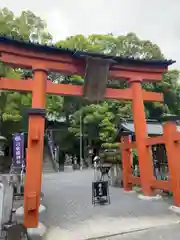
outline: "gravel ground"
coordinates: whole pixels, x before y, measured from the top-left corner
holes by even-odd
[[[154,230],[150,230],[108,238],[106,237],[100,239],[126,240],[124,239],[142,239],[146,236],[146,240],[153,239],[164,239],[169,240],[168,236],[174,234],[172,239],[176,239],[176,235],[179,236],[180,231],[177,223],[180,219],[179,217],[168,210],[169,204],[162,200],[150,201],[138,200],[136,193],[124,193],[123,189],[117,188],[110,188],[111,204],[103,206],[92,206],[92,196],[91,192],[92,186],[93,174],[93,170],[85,170],[81,171],[60,173],[51,173],[43,175],[43,189],[44,197],[43,204],[47,207],[47,211],[41,220],[48,228],[47,234],[44,239],[82,240],[90,238],[99,239],[103,236],[111,235],[129,231],[140,230],[147,228],[151,228]],[[163,233],[167,238],[163,238]]]

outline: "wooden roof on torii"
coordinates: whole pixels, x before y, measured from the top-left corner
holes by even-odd
[[[4,44],[7,46],[12,46],[16,47],[20,49],[27,49],[25,50],[30,51],[32,50],[41,53],[46,53],[58,55],[62,54],[72,56],[70,57],[77,58],[83,58],[87,56],[100,58],[107,59],[112,61],[112,65],[114,64],[127,65],[131,65],[145,67],[158,67],[167,68],[167,67],[176,62],[173,60],[163,60],[145,59],[137,58],[126,56],[114,56],[91,52],[84,51],[80,51],[75,49],[72,49],[57,47],[54,45],[46,45],[48,44],[43,45],[36,43],[30,42],[32,41],[16,40],[15,38],[7,37],[9,36],[0,35],[0,45]],[[1,49],[0,49],[1,52],[3,50]],[[8,49],[5,50],[8,52]]]
[[[13,38],[6,36],[0,35],[0,44],[4,44],[3,43],[7,45],[16,47],[28,50],[33,50],[37,52],[55,54],[57,55],[62,54],[69,55],[75,58],[81,58],[87,56],[102,58],[110,60],[112,60],[112,63],[117,64],[125,65],[127,64],[131,64],[143,67],[151,67],[149,66],[158,67],[166,67],[176,62],[173,60],[163,60],[143,59],[126,56],[114,56],[91,52],[81,51],[74,49],[72,49],[57,47],[54,45],[46,45],[48,44],[43,45],[36,43],[30,42],[32,41],[17,40]]]
[[[93,90],[100,89],[103,84],[100,78],[121,79],[127,80],[134,78],[139,78],[144,81],[149,81],[154,82],[162,80],[162,74],[168,70],[168,66],[174,63],[176,61],[170,60],[137,59],[132,57],[112,56],[96,53],[85,52],[76,50],[61,48],[54,46],[36,44],[29,41],[17,40],[10,37],[0,35],[0,58],[2,62],[13,67],[20,67],[28,69],[44,68],[48,71],[60,72],[69,75],[79,75],[86,78],[87,76],[87,65],[91,63],[91,60],[96,61],[91,70],[91,74],[95,80]],[[54,84],[48,80],[46,91],[47,94],[49,94],[83,96],[85,86],[78,86],[70,84]],[[0,89],[9,90],[31,92],[33,87],[31,78],[25,81],[6,78],[1,78],[0,85]],[[130,88],[124,89],[116,89],[106,88],[106,84],[105,82],[103,93],[100,94],[106,98],[113,99],[132,100],[132,93]],[[143,97],[144,101],[163,101],[163,96],[161,93],[149,92],[143,90]],[[108,61],[108,68],[106,68],[106,74],[103,75],[102,67],[99,75],[99,66],[104,64],[103,68],[107,66]],[[90,80],[93,82],[92,77]]]

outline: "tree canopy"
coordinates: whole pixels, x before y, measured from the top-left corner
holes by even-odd
[[[83,135],[90,145],[95,142],[102,144],[110,142],[113,143],[114,141],[118,123],[123,120],[128,118],[132,118],[131,102],[118,101],[114,100],[107,100],[95,104],[88,102],[82,98],[70,96],[47,96],[46,107],[47,113],[55,118],[59,118],[64,117],[66,122],[63,133],[57,140],[67,146],[66,151],[70,146],[72,141],[80,136],[80,121],[82,121],[83,130]],[[57,47],[62,47],[86,51],[103,53],[111,55],[122,56],[129,56],[150,59],[164,59],[165,57],[157,45],[148,40],[142,40],[134,33],[129,33],[125,35],[115,36],[111,34],[100,35],[98,34],[93,34],[86,37],[82,35],[71,36],[62,41],[62,39],[56,43]],[[51,34],[48,32],[46,22],[30,11],[23,11],[19,16],[15,16],[13,12],[6,8],[0,9],[0,24],[1,34],[5,34],[20,39],[29,40],[42,43],[49,43],[53,40]],[[179,114],[180,110],[180,95],[179,74],[179,70],[172,70],[163,75],[163,81],[157,84],[147,83],[142,86],[147,90],[160,92],[164,93],[165,104],[153,102],[145,104],[146,117],[155,119],[164,113]],[[14,92],[0,91],[0,130],[1,132],[7,121],[13,125],[16,121],[17,125],[16,131],[23,130],[28,126],[23,122],[28,120],[22,116],[25,108],[31,106],[31,94]],[[78,76],[67,76],[57,73],[50,73],[49,78],[55,84],[61,82],[68,84],[77,84],[82,85],[84,81],[82,77]],[[0,77],[4,76],[14,78],[20,78],[26,74],[26,70],[22,69],[13,69],[0,63]],[[125,88],[126,84],[123,82],[109,79],[107,86],[114,88]]]

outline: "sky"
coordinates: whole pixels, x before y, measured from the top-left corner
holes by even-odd
[[[50,0],[32,0],[28,1],[22,0],[0,0],[0,7],[7,7],[16,14],[20,14],[22,10],[31,10],[47,22],[49,31],[53,36],[54,40],[60,40],[72,35],[79,34],[87,35],[95,33],[103,34],[112,33],[115,35],[125,34],[129,32],[135,32],[139,38],[146,40],[150,40],[154,43],[158,44],[167,59],[172,59],[178,62],[172,66],[180,69],[180,4],[180,0]]]

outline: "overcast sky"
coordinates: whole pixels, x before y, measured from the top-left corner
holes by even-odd
[[[180,69],[180,0],[32,0],[28,1],[22,0],[0,0],[0,7],[7,7],[12,10],[15,14],[19,14],[23,10],[30,10],[47,21],[49,30],[53,36],[55,40],[63,39],[69,35],[82,34],[86,35],[94,33],[98,33],[102,34],[111,33],[118,35],[130,32],[134,32],[141,38],[150,40],[159,45],[161,49],[167,58],[177,60],[177,63],[173,66]]]

